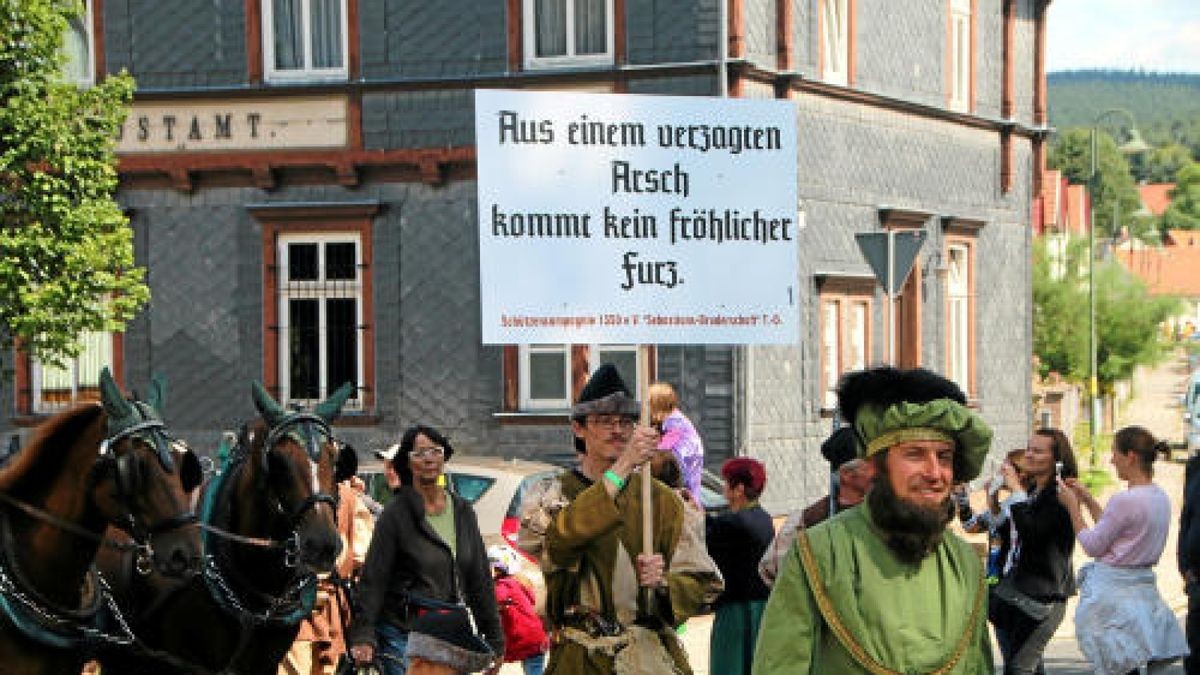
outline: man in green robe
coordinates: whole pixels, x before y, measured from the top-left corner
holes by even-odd
[[[838,387],[840,413],[855,429],[859,454],[875,464],[876,480],[863,503],[799,534],[787,555],[767,605],[755,653],[755,675],[820,673],[993,674],[992,655],[986,624],[986,589],[981,561],[971,547],[945,528],[955,512],[949,495],[952,486],[977,476],[990,445],[991,429],[965,405],[965,397],[956,385],[930,372],[886,367],[848,374]]]
[[[720,575],[705,550],[698,530],[685,526],[683,502],[673,490],[656,480],[652,483],[653,554],[642,553],[641,477],[635,470],[655,453],[659,435],[652,429],[634,424],[641,409],[611,365],[602,365],[588,381],[571,413],[580,466],[532,489],[523,506],[520,545],[540,558],[547,585],[546,612],[553,628],[547,675],[629,674],[691,674],[687,658],[674,629],[722,590]]]

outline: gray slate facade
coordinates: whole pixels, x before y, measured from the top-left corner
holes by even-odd
[[[702,430],[710,467],[739,452],[766,460],[770,479],[764,505],[775,512],[809,503],[827,490],[828,470],[816,448],[830,430],[831,412],[822,405],[820,339],[821,287],[829,277],[863,278],[871,275],[852,235],[881,230],[881,213],[892,208],[925,215],[926,243],[915,263],[922,275],[919,350],[922,365],[941,372],[946,361],[945,285],[935,272],[948,218],[975,222],[975,405],[996,430],[997,453],[1024,442],[1030,427],[1030,209],[1041,128],[1034,107],[1037,0],[1015,0],[1012,118],[1002,121],[1004,0],[977,0],[973,112],[947,113],[946,0],[887,3],[854,2],[854,78],[848,87],[821,86],[817,0],[616,0],[623,17],[622,63],[555,70],[515,69],[510,37],[523,3],[492,0],[357,0],[356,68],[349,81],[273,84],[253,78],[244,0],[105,0],[101,20],[107,72],[128,69],[140,83],[139,101],[181,102],[344,92],[360,102],[362,151],[469,149],[474,144],[473,87],[614,86],[618,92],[718,96],[722,1],[735,13],[742,53],[729,56],[731,93],[766,98],[789,94],[798,111],[799,196],[806,225],[798,240],[802,330],[794,347],[659,346],[656,377],[676,384],[684,409]],[[257,204],[377,204],[371,225],[375,405],[339,425],[339,433],[362,451],[394,442],[405,427],[419,421],[442,428],[462,453],[569,459],[571,438],[564,414],[516,423],[504,414],[503,348],[480,345],[476,189],[471,166],[429,182],[407,173],[363,170],[345,184],[281,170],[267,184],[204,179],[206,168],[193,169],[187,187],[124,179],[118,200],[130,211],[138,262],[146,268],[154,300],[130,326],[124,340],[125,382],[136,388],[160,371],[171,381],[167,417],[178,434],[198,448],[213,448],[220,432],[252,416],[249,381],[264,377],[263,225],[248,210]],[[876,287],[871,308],[870,362],[882,361],[886,339],[883,293]],[[1012,188],[1001,188],[1005,151],[1011,156]],[[781,69],[779,54],[785,33],[792,61]],[[790,31],[779,31],[781,8],[790,10]],[[1001,129],[1012,130],[1011,149],[1002,148]]]

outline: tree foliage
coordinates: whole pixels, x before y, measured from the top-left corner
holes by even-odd
[[[1200,73],[1160,73],[1140,71],[1086,70],[1050,73],[1047,77],[1050,124],[1059,128],[1090,126],[1096,115],[1108,108],[1119,107],[1131,112],[1144,139],[1155,147],[1176,144],[1187,148],[1193,161],[1200,161]],[[1151,180],[1140,165],[1135,165],[1135,179]]]
[[[1033,273],[1033,342],[1041,376],[1055,370],[1070,382],[1087,382],[1090,368],[1089,339],[1090,332],[1087,267],[1087,242],[1083,239],[1072,240],[1061,246],[1062,239],[1042,239],[1035,243]],[[1162,339],[1159,326],[1181,309],[1177,298],[1150,295],[1144,283],[1113,260],[1097,262],[1095,276],[1097,377],[1102,392],[1111,392],[1114,382],[1130,378],[1136,366],[1153,364],[1161,358],[1168,346]]]
[[[118,331],[148,299],[143,270],[134,266],[132,231],[113,196],[117,183],[113,143],[132,96],[134,82],[126,75],[112,77],[85,89],[64,81],[62,43],[69,17],[83,11],[78,0],[0,0],[0,153],[0,315],[4,346],[16,339],[35,356],[53,363],[78,352],[77,336],[84,331]]]
[[[1175,178],[1175,187],[1170,194],[1172,200],[1162,217],[1162,221],[1164,229],[1200,229],[1200,163],[1192,163],[1180,169]]]
[[[1110,237],[1123,226],[1134,226],[1136,212],[1140,207],[1140,199],[1125,156],[1121,154],[1114,139],[1101,129],[1096,137],[1096,185],[1092,204],[1098,237]],[[1051,148],[1048,161],[1049,167],[1061,170],[1070,183],[1088,185],[1091,169],[1091,128],[1072,128],[1059,135]],[[1114,214],[1120,222],[1114,223]]]

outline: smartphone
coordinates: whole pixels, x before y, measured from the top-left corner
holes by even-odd
[[[1055,468],[1056,478],[1060,479],[1062,478],[1063,462],[1055,462]]]

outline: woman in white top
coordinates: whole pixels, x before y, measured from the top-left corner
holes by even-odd
[[[1112,496],[1103,511],[1092,495],[1076,479],[1067,479],[1057,495],[1070,515],[1079,545],[1095,561],[1087,563],[1079,573],[1080,595],[1075,622],[1078,643],[1097,673],[1119,675],[1138,671],[1143,666],[1157,667],[1188,654],[1185,636],[1157,589],[1153,567],[1159,560],[1166,544],[1171,514],[1170,498],[1153,480],[1153,463],[1159,453],[1169,450],[1143,427],[1128,426],[1115,433],[1110,460],[1120,479],[1126,481],[1129,488]],[[1081,507],[1085,507],[1094,524],[1088,528]]]

